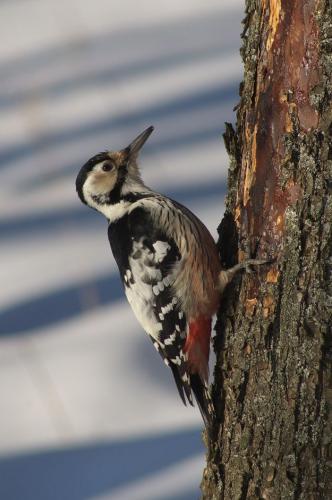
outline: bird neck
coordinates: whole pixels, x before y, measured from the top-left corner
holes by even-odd
[[[132,203],[129,201],[123,199],[113,204],[106,204],[100,205],[96,207],[98,211],[102,213],[106,217],[110,224],[117,221],[123,217],[127,214]]]
[[[110,224],[125,216],[128,212],[132,204],[147,195],[148,197],[153,191],[143,183],[143,182],[140,178],[135,180],[131,179],[124,183],[121,189],[118,193],[112,192],[107,196],[104,203],[97,203],[94,207],[106,217]]]

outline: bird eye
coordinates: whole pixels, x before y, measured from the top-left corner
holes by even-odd
[[[106,172],[109,172],[114,169],[114,164],[110,162],[104,162],[103,167],[102,165],[102,170]]]

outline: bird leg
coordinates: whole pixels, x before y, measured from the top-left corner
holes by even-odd
[[[222,270],[219,274],[219,279],[218,290],[222,293],[227,285],[230,283],[236,273],[244,269],[247,273],[252,273],[251,266],[259,266],[265,264],[271,263],[271,260],[248,259],[248,260],[241,262],[230,268],[226,270]]]

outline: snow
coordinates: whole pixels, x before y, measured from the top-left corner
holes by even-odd
[[[19,0],[1,3],[0,90],[0,232],[1,236],[0,353],[0,499],[97,500],[185,500],[198,497],[205,452],[199,435],[202,425],[198,410],[182,406],[171,376],[136,321],[125,299],[107,240],[106,221],[81,204],[75,192],[75,175],[86,159],[99,151],[124,147],[148,125],[156,126],[143,151],[140,165],[146,184],[184,203],[204,221],[214,236],[223,211],[228,159],[222,142],[223,122],[233,120],[242,65],[238,54],[243,3],[239,0],[193,0],[156,2],[143,0],[138,4],[128,0],[79,0]]]

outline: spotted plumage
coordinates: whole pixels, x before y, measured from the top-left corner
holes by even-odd
[[[120,273],[126,296],[137,318],[166,364],[171,368],[182,401],[192,404],[194,395],[206,425],[210,426],[213,416],[213,406],[208,390],[208,364],[211,327],[211,318],[218,306],[221,268],[215,243],[208,230],[195,215],[179,203],[149,189],[141,179],[136,160],[139,151],[153,130],[152,126],[140,135],[126,148],[117,152],[100,153],[89,160],[82,168],[77,178],[76,187],[81,201],[105,215],[109,222],[108,231],[109,242]],[[227,282],[227,272],[223,272],[223,287]]]
[[[121,278],[124,285],[126,296],[139,322],[149,335],[155,347],[167,365],[171,367],[181,397],[185,403],[184,393],[191,404],[192,402],[189,377],[186,369],[185,356],[183,351],[188,332],[188,325],[185,313],[181,308],[181,300],[177,296],[174,285],[178,272],[178,268],[181,264],[181,256],[175,241],[154,225],[150,212],[139,203],[137,207],[133,204],[127,215],[110,224],[108,233],[112,251],[119,268]],[[136,201],[144,201],[144,195],[138,195]]]

